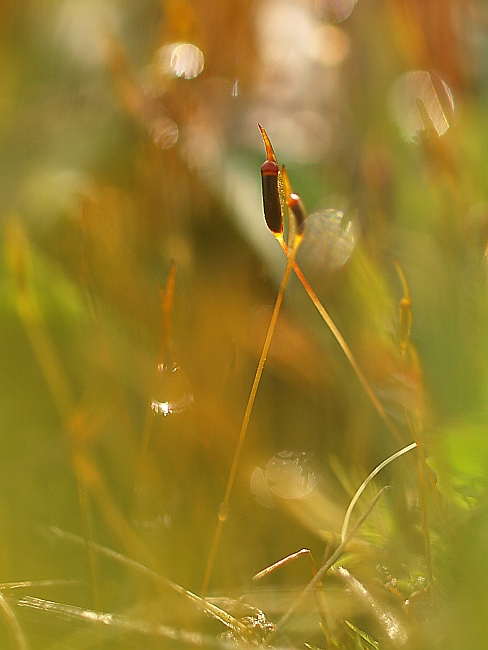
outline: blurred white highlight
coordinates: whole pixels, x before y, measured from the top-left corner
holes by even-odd
[[[321,19],[334,22],[342,22],[351,14],[356,4],[357,0],[316,0],[314,4],[314,9],[316,13]]]
[[[299,252],[299,264],[321,272],[329,272],[341,268],[349,259],[355,247],[358,237],[358,227],[355,221],[347,218],[341,210],[328,209],[315,212],[309,216],[306,222],[305,236]]]
[[[309,468],[307,455],[303,453],[299,454],[283,451],[269,461],[264,471],[259,467],[254,470],[251,480],[251,489],[256,499],[263,505],[273,507],[273,494],[283,499],[302,499],[311,495],[315,488],[317,481],[315,473]]]
[[[341,64],[347,56],[350,48],[350,40],[348,34],[342,29],[334,25],[322,24],[313,29],[309,46],[309,53],[312,59],[320,63],[326,67],[332,67]]]
[[[416,141],[420,132],[430,129],[434,129],[438,136],[442,136],[449,128],[449,120],[454,108],[453,96],[447,84],[439,77],[426,71],[417,70],[408,72],[396,79],[391,88],[389,96],[389,106],[392,117],[399,127],[402,137],[408,141]]]
[[[196,78],[204,69],[204,56],[201,50],[193,44],[185,43],[175,43],[161,49],[160,53],[163,64],[168,62],[170,70],[176,77],[183,78],[188,80]]]
[[[116,32],[120,29],[121,19],[119,10],[109,2],[95,2],[91,0],[71,0],[62,4],[57,21],[56,36],[73,58],[81,65],[88,68],[101,65],[103,61],[103,54],[101,46],[105,37],[112,31]]]

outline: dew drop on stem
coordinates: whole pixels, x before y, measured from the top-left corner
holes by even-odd
[[[343,211],[332,209],[325,209],[313,213],[307,218],[304,236],[297,258],[301,266],[322,272],[331,272],[344,266],[349,259],[356,245],[358,229],[356,222],[345,215]]]
[[[177,363],[171,364],[159,364],[157,370],[157,376],[154,388],[154,397],[151,403],[151,408],[155,414],[165,417],[169,415],[181,413],[192,407],[194,399],[190,383],[185,373]]]

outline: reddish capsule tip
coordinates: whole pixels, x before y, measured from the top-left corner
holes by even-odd
[[[291,193],[287,201],[287,204],[292,211],[295,218],[297,231],[299,235],[303,234],[305,227],[305,221],[307,217],[306,211],[300,198],[297,194]]]
[[[279,169],[278,164],[271,160],[266,160],[261,167],[261,174],[264,175],[268,175],[278,177]]]

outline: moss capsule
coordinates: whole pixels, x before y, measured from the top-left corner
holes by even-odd
[[[265,220],[269,230],[276,236],[283,234],[283,219],[281,209],[278,186],[278,178],[279,168],[276,162],[270,160],[266,160],[261,168],[263,204]]]
[[[304,230],[305,226],[305,222],[307,215],[303,203],[298,195],[292,192],[287,199],[287,204],[291,210],[295,218],[296,226],[296,231],[299,236],[303,235]]]

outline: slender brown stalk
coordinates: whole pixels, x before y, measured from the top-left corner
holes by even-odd
[[[221,538],[223,526],[228,517],[231,493],[233,488],[240,459],[246,436],[250,419],[259,385],[265,364],[284,295],[295,257],[297,248],[297,243],[290,249],[287,259],[287,263],[276,300],[263,347],[256,371],[248,400],[230,470],[223,500],[219,506],[217,527],[214,534],[201,592],[205,594],[208,588],[216,556]]]
[[[378,414],[394,437],[399,444],[404,444],[403,437],[385,411],[361,369],[343,336],[304,275],[297,262],[294,260],[292,266],[297,277],[304,288],[315,307],[331,332],[357,377],[364,390],[375,408]],[[281,239],[280,244],[285,254],[288,255],[288,250],[285,242]]]

